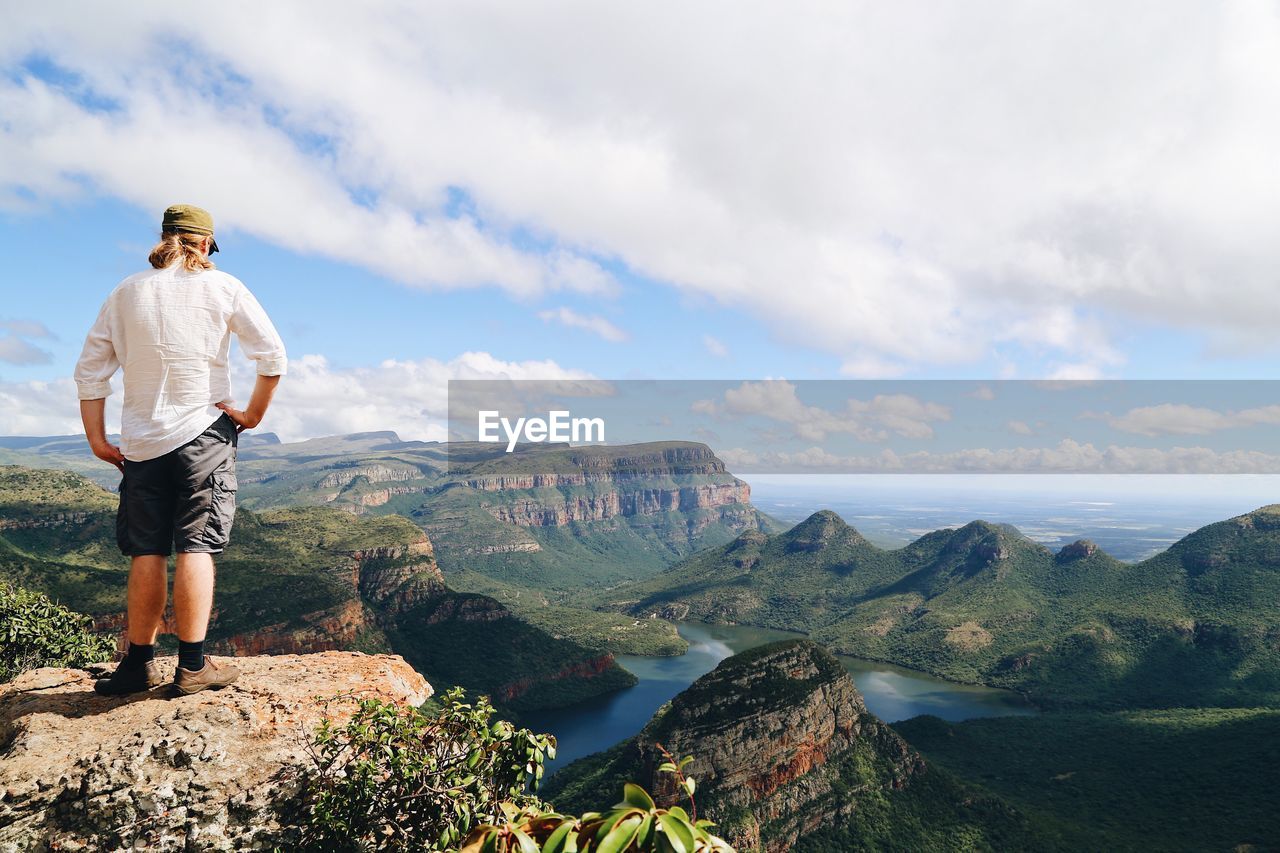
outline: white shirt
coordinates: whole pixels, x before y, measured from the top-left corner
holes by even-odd
[[[180,260],[164,270],[149,270],[126,278],[110,292],[88,334],[74,374],[79,400],[106,398],[112,391],[110,379],[121,365],[125,371],[120,448],[126,460],[143,461],[163,455],[198,436],[223,413],[214,406],[219,402],[231,403],[229,362],[230,335],[234,332],[244,353],[257,363],[258,375],[283,375],[288,367],[284,345],[264,310],[241,281],[219,270],[185,271]]]

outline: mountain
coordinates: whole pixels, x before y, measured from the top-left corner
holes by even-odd
[[[677,800],[677,781],[658,770],[666,755],[695,757],[686,770],[698,782],[695,794],[698,813],[718,822],[718,833],[741,851],[888,849],[1046,849],[1049,840],[1035,837],[1020,815],[997,799],[965,788],[928,765],[900,736],[868,711],[850,676],[832,654],[809,640],[788,640],[743,652],[726,660],[664,706],[638,735],[604,752],[575,762],[553,776],[543,794],[562,811],[586,806],[631,780],[654,792],[659,803]]]
[[[639,616],[747,623],[806,632],[841,653],[893,662],[955,679],[1015,688],[1046,705],[1120,707],[1249,706],[1280,702],[1280,506],[1272,506],[1195,531],[1163,553],[1137,564],[1119,562],[1088,541],[1075,542],[1055,553],[1021,535],[1015,528],[981,521],[928,534],[897,550],[874,547],[833,512],[821,511],[783,534],[744,533],[732,542],[696,555],[653,578],[610,591],[601,598],[607,605]]]
[[[578,592],[648,577],[705,547],[724,544],[745,530],[779,531],[782,526],[750,505],[750,486],[733,476],[705,444],[677,441],[618,446],[529,445],[509,455],[493,445],[403,441],[393,432],[383,431],[319,438],[293,443],[242,443],[237,458],[240,504],[253,510],[319,504],[361,515],[399,514],[411,519],[431,536],[440,564],[455,589],[494,596],[530,623],[601,650],[646,654],[679,654],[686,648],[670,624],[625,619],[575,606]],[[118,474],[91,456],[81,436],[7,437],[0,440],[0,461],[74,470],[114,489]]]
[[[360,516],[327,507],[295,507],[261,512],[238,509],[232,543],[218,561],[218,588],[209,636],[213,650],[238,655],[311,652],[338,649],[397,652],[440,686],[461,684],[515,710],[565,704],[635,683],[610,655],[552,635],[521,620],[491,597],[454,591],[445,584],[427,534],[399,516]],[[0,579],[46,594],[71,608],[93,615],[101,630],[121,630],[128,561],[116,549],[114,535],[115,496],[75,473],[0,466]]]

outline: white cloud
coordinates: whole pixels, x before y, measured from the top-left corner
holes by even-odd
[[[745,382],[724,392],[722,400],[699,400],[691,408],[698,413],[728,418],[760,417],[788,425],[796,436],[807,441],[821,441],[829,434],[848,433],[862,441],[877,442],[887,440],[890,434],[916,439],[931,438],[934,434],[932,423],[949,420],[952,413],[948,407],[904,394],[877,395],[868,400],[849,398],[841,410],[833,411],[807,404],[799,399],[794,384],[785,380],[768,380],[759,382]]]
[[[567,307],[561,307],[538,312],[539,318],[546,322],[556,322],[566,327],[583,329],[597,335],[607,341],[614,342],[622,342],[628,339],[627,333],[605,318],[597,315],[583,315]]]
[[[1280,456],[1256,451],[1219,451],[1198,447],[1159,449],[1111,445],[1101,448],[1067,439],[1049,448],[970,449],[941,453],[922,451],[899,455],[886,448],[880,454],[861,456],[836,455],[816,446],[797,452],[762,452],[740,447],[717,452],[727,465],[738,474],[757,472],[788,473],[1019,474],[1280,474]]]
[[[1010,420],[1007,424],[1008,430],[1015,434],[1029,436],[1034,434],[1033,428],[1024,421],[1016,420]]]
[[[448,361],[427,358],[414,361],[387,360],[375,367],[335,368],[323,356],[311,354],[290,359],[288,374],[282,381],[260,431],[276,433],[285,441],[364,431],[394,430],[405,440],[444,440],[447,430],[449,379],[590,379],[590,373],[561,367],[553,361],[504,362],[485,352],[466,352]],[[70,377],[49,382],[0,382],[0,434],[23,435],[75,434],[82,432],[75,387]],[[233,387],[237,389],[238,405],[245,405],[254,380],[251,364],[238,357],[233,363]],[[117,375],[106,418],[108,432],[119,432],[120,380]]]
[[[961,5],[815,3],[810,5],[669,5],[461,3],[429,4],[216,4],[195,15],[178,4],[132,3],[108,10],[55,3],[23,4],[7,14],[0,61],[10,65],[39,52],[78,77],[72,93],[11,73],[0,84],[0,202],[16,208],[101,191],[155,211],[176,197],[200,200],[227,226],[294,248],[357,263],[411,285],[465,287],[494,284],[521,298],[558,289],[600,294],[617,288],[596,258],[617,259],[635,272],[760,317],[782,341],[832,353],[848,375],[885,375],[918,365],[972,363],[1011,346],[1042,357],[1060,377],[1097,376],[1123,363],[1116,337],[1136,323],[1185,327],[1248,348],[1271,346],[1280,316],[1280,244],[1271,232],[1280,215],[1280,11],[1261,0],[1232,3],[1007,4],[978,1]],[[466,192],[468,215],[446,215],[454,189]],[[84,106],[86,90],[113,110]]]
[[[726,345],[719,339],[709,334],[704,334],[702,340],[704,348],[708,353],[717,358],[725,358],[729,356],[729,351]]]
[[[0,361],[12,364],[21,365],[47,364],[52,362],[52,354],[30,342],[29,338],[44,339],[51,339],[55,336],[47,327],[37,321],[17,319],[0,320]]]
[[[1106,416],[1107,422],[1116,429],[1145,436],[1174,435],[1203,435],[1222,430],[1260,425],[1280,426],[1280,405],[1265,406],[1222,412],[1204,407],[1181,404],[1161,404],[1152,406],[1134,408],[1120,416]]]

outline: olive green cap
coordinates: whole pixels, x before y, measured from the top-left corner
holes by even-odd
[[[214,229],[212,216],[205,209],[192,205],[178,204],[168,207],[164,212],[162,222],[162,232],[176,232],[189,233],[213,237]],[[210,249],[210,254],[219,251],[216,240],[213,240]]]

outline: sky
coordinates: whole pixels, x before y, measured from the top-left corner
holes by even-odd
[[[388,428],[408,438],[443,438],[448,378],[767,379],[1272,379],[1280,320],[1280,6],[1273,2],[964,3],[470,3],[163,4],[22,4],[6,11],[0,55],[0,435],[79,433],[72,372],[85,333],[108,290],[143,266],[163,208],[178,201],[207,207],[217,222],[220,267],[243,280],[272,316],[288,347],[291,368],[263,427],[286,439]],[[252,369],[240,361],[235,385],[247,397]]]

